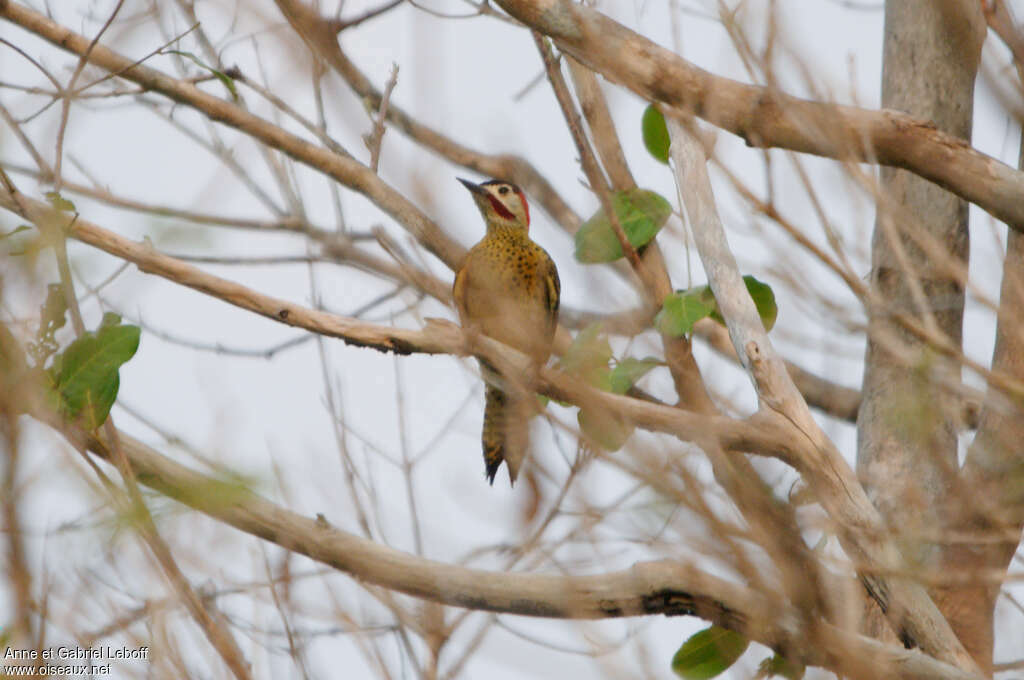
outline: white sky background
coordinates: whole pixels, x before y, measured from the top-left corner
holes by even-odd
[[[503,469],[492,489],[484,481],[479,439],[483,392],[473,362],[440,357],[386,355],[326,340],[327,367],[340,399],[353,456],[378,485],[378,537],[401,550],[414,550],[405,486],[390,460],[401,460],[403,441],[414,456],[436,441],[414,470],[425,557],[458,562],[480,547],[518,543],[525,488],[510,489]],[[270,361],[197,351],[144,332],[138,355],[121,370],[120,402],[227,468],[250,476],[261,493],[307,516],[322,513],[339,528],[358,532],[334,436],[316,342],[281,352]],[[484,153],[516,152],[530,159],[584,218],[598,203],[582,185],[577,155],[546,79],[513,99],[543,68],[529,33],[488,17],[443,19],[406,5],[342,34],[345,53],[382,89],[393,63],[401,67],[392,102],[423,122]],[[63,612],[79,631],[99,629],[111,618],[167,590],[144,564],[137,539],[118,529],[87,482],[91,473],[48,432],[28,426],[31,445],[23,459],[24,511],[35,572],[52,575],[51,610]],[[152,113],[124,99],[119,105],[87,103],[72,108],[65,146],[65,177],[88,184],[72,158],[118,196],[221,215],[269,218],[271,214],[213,158]],[[777,229],[757,222],[719,173],[712,173],[731,244],[744,270],[773,285],[781,310],[773,339],[787,357],[840,383],[859,387],[864,337],[839,324],[833,313],[788,285],[784,275],[803,275],[817,294],[863,318],[852,296]],[[787,92],[877,108],[879,99],[882,3],[781,0],[777,77]],[[542,647],[495,628],[466,668],[465,678],[575,677],[602,671],[670,677],[669,659],[683,638],[706,625],[695,619],[652,619],[580,624],[502,616],[509,627],[576,649],[638,633],[597,667],[589,657]],[[106,303],[132,321],[193,341],[238,349],[269,348],[301,333],[130,268],[102,292]],[[200,2],[196,12],[226,63],[262,80],[293,107],[315,120],[307,57],[282,51],[295,42],[272,2]],[[282,551],[157,498],[153,503],[161,527],[194,585],[216,589],[265,580],[264,555],[278,567]],[[333,607],[346,609],[363,624],[390,623],[390,616],[343,575],[306,578],[294,590],[307,616],[294,625],[317,634],[308,650],[310,677],[369,676],[372,672]],[[482,235],[481,218],[455,176],[476,177],[387,131],[379,172],[467,247]],[[305,254],[298,237],[203,227],[116,210],[66,191],[84,217],[132,239],[147,236],[167,252],[237,256]],[[305,265],[259,267],[201,266],[267,294],[348,314],[389,289],[371,276],[332,265],[315,267],[315,295]],[[617,277],[572,259],[572,239],[535,206],[532,235],[553,255],[561,274],[564,306],[584,309],[627,309],[636,299]],[[635,508],[654,499],[641,493],[599,533],[608,543],[557,546],[558,564],[587,574],[677,552],[647,549],[624,541],[658,523],[661,511]],[[683,0],[677,19],[682,56],[716,74],[750,81],[709,0]],[[803,156],[832,217],[852,246],[861,274],[867,276],[873,207],[832,162]],[[247,594],[218,604],[260,630],[236,633],[259,678],[279,678],[291,665],[285,640],[273,606],[254,608]],[[607,83],[605,91],[636,181],[676,202],[671,173],[643,150],[639,122],[645,101]],[[369,160],[360,138],[372,126],[359,101],[339,78],[329,74],[324,85],[330,133],[359,160]],[[983,79],[977,88],[974,147],[1015,165],[1018,131]],[[982,293],[997,296],[1005,228],[972,210],[972,278]],[[667,1],[604,0],[597,8],[665,46],[674,45]],[[772,152],[776,202],[785,215],[822,241],[821,230],[783,152]],[[45,253],[32,286],[4,274],[3,320],[32,318],[55,271]],[[755,407],[754,392],[741,372],[695,345],[704,376],[743,413]],[[599,462],[579,479],[566,507],[604,506],[630,485]],[[720,132],[716,150],[721,160],[759,192],[765,189],[763,154]],[[379,225],[413,251],[403,230],[361,197],[345,189],[342,198],[347,228],[361,232]],[[367,314],[369,320],[415,328],[428,316],[455,317],[452,311],[428,299],[411,314],[402,312],[415,299],[407,293]],[[537,420],[533,431],[545,467],[560,484],[576,441]],[[303,206],[313,223],[331,229],[337,224],[324,178],[298,168]],[[114,26],[103,43],[137,59],[164,41],[148,23]],[[57,20],[93,36],[114,2],[51,2]],[[661,237],[675,288],[706,282],[695,255],[689,272],[678,224]],[[973,302],[965,324],[967,353],[987,364],[992,346],[992,315]],[[111,412],[118,426],[196,468],[203,464],[118,406]],[[221,127],[223,139],[280,206],[284,204],[252,142]],[[26,49],[66,82],[72,60],[5,23],[0,35]],[[120,262],[80,244],[70,246],[74,266],[84,281],[95,285],[114,271]],[[45,86],[37,71],[0,45],[0,82]],[[53,107],[26,126],[51,162],[60,107]],[[189,665],[202,678],[224,675],[206,642],[196,639]],[[754,41],[762,40],[764,2],[750,2],[740,17]],[[0,159],[17,164],[32,163],[7,128],[1,128]],[[853,462],[854,428],[823,419],[826,429]],[[0,88],[2,103],[24,117],[42,100]],[[412,674],[393,639],[381,646],[396,677]],[[985,50],[989,73],[1001,73],[1007,57],[994,38]],[[446,14],[469,14],[472,8],[455,0],[423,0],[423,4]],[[668,372],[661,368],[641,384],[658,395],[670,396]],[[161,4],[166,30],[173,35],[188,27],[169,2]],[[731,677],[747,677],[767,651],[749,651]],[[654,337],[638,337],[629,355],[661,354]],[[92,298],[83,305],[87,326],[95,327],[103,311]],[[52,188],[14,174],[22,190],[38,196]],[[355,16],[379,3],[348,0],[341,15]],[[175,57],[155,56],[147,65],[175,74]],[[472,565],[497,568],[505,558],[490,551]],[[174,116],[206,134],[193,113],[180,107]],[[294,574],[322,571],[307,559],[293,559]],[[699,536],[700,531],[676,517],[675,536]],[[258,95],[240,88],[253,110],[268,114]],[[430,255],[423,260],[446,281],[452,274]],[[1008,657],[1015,641],[1000,638],[996,660]],[[575,411],[551,406],[560,421],[575,424]],[[778,466],[761,465],[773,479],[791,479]],[[200,54],[193,38],[186,35],[177,48]],[[127,2],[123,17],[144,11],[145,3]],[[463,631],[450,644],[457,650],[470,637]],[[0,213],[3,232],[19,222]],[[467,628],[474,631],[486,615],[474,614]],[[634,437],[649,445],[665,446],[664,439]],[[53,629],[53,645],[69,633]],[[215,81],[203,89],[224,96]],[[255,598],[269,603],[265,588]]]

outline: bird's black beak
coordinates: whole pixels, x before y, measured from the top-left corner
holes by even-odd
[[[459,182],[463,184],[471,193],[476,194],[481,194],[485,191],[478,185],[468,180],[461,178],[457,178]]]

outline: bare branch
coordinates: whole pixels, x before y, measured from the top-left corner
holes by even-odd
[[[492,155],[473,150],[418,122],[404,110],[392,105],[387,110],[387,119],[392,125],[415,141],[452,162],[490,177],[504,178],[517,184],[558,223],[569,233],[575,233],[581,223],[579,216],[569,207],[550,183],[524,158],[511,154]],[[299,0],[277,0],[278,7],[299,35],[305,39],[313,51],[339,74],[359,96],[367,100],[371,107],[379,108],[382,94],[341,50],[330,23]]]
[[[334,23],[335,31],[340,32],[383,14],[401,4],[405,0],[392,0],[376,8],[368,10],[362,14],[347,20],[339,20]]]
[[[211,119],[233,127],[246,134],[314,169],[325,173],[344,185],[363,194],[407,229],[431,252],[453,269],[464,252],[464,248],[454,241],[418,208],[369,169],[349,156],[324,149],[286,131],[232,103],[203,92],[190,83],[172,78],[154,69],[135,63],[98,43],[90,49],[88,38],[69,30],[45,16],[21,5],[9,2],[0,5],[0,15],[61,48],[86,57],[89,62],[180,103],[194,107]]]
[[[597,152],[613,188],[617,190],[623,190],[635,187],[636,183],[625,159],[606,100],[594,73],[571,57],[566,59],[583,114],[588,123]]]
[[[1024,228],[1024,174],[970,147],[965,141],[936,129],[933,124],[893,110],[873,111],[804,100],[710,74],[585,5],[555,0],[494,0],[498,5],[533,29],[552,37],[559,48],[594,70],[651,101],[657,101],[698,116],[760,147],[778,147],[842,160],[877,163],[906,169],[964,198],[1017,229]]]
[[[381,98],[377,117],[373,130],[366,138],[366,144],[371,153],[370,168],[376,173],[378,168],[389,104],[391,94],[397,82],[398,70],[398,64],[392,64],[392,71]]]
[[[623,571],[584,576],[519,573],[495,573],[440,563],[404,553],[332,527],[322,516],[313,521],[230,484],[230,503],[225,503],[215,491],[222,482],[193,471],[165,457],[125,433],[116,434],[138,478],[151,487],[226,524],[340,570],[363,582],[437,602],[474,609],[550,618],[596,619],[640,615],[695,615],[741,633],[785,653],[793,661],[832,668],[838,672],[865,679],[884,675],[911,680],[980,680],[980,678],[916,652],[890,646],[821,622],[822,647],[803,645],[804,632],[795,625],[795,612],[757,593],[673,560],[638,563]],[[108,440],[75,432],[71,436],[84,437],[90,449],[105,458],[111,456]],[[35,415],[61,430],[65,427],[41,411]]]
[[[700,141],[675,118],[668,118],[672,156],[677,176],[677,185],[688,214],[695,241],[710,284],[740,359],[753,381],[762,405],[783,417],[793,428],[797,448],[803,450],[797,467],[808,480],[823,506],[840,524],[839,536],[845,550],[859,563],[894,566],[901,562],[899,552],[885,531],[882,520],[843,457],[818,426],[774,350],[741,277],[721,225],[706,168],[706,156]],[[893,578],[860,573],[868,592],[877,600],[901,638],[922,647],[927,653],[971,672],[978,672],[977,666],[919,583]]]
[[[44,203],[19,194],[0,194],[0,206],[17,212],[33,223],[66,228],[69,236],[137,265],[140,271],[156,275],[281,323],[342,340],[351,345],[372,348],[382,352],[466,355],[477,354],[508,375],[529,375],[531,363],[521,353],[485,336],[468,335],[452,323],[432,318],[423,330],[411,330],[379,325],[311,309],[257,292],[240,284],[207,273],[155,250],[151,244],[129,240],[79,217],[73,219]],[[717,438],[718,444],[729,450],[740,450],[777,457],[790,463],[791,441],[776,420],[756,416],[744,422],[725,417],[701,415],[642,400],[601,391],[576,378],[552,369],[541,369],[539,390],[556,399],[609,411],[651,430],[669,433],[688,441],[701,441],[705,437]]]
[[[559,63],[553,54],[547,40],[537,32],[533,32],[534,41],[542,57],[549,80],[574,142],[580,155],[580,162],[592,190],[598,198],[620,243],[624,255],[638,276],[643,276],[642,264],[636,251],[626,236],[617,214],[614,209],[608,182],[589,143],[580,118],[561,72]]]

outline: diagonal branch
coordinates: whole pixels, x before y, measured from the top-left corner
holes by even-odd
[[[223,482],[186,468],[120,431],[120,445],[140,482],[225,524],[342,571],[359,581],[440,603],[472,609],[550,618],[597,619],[658,614],[697,616],[734,630],[785,654],[793,662],[826,667],[850,677],[869,679],[883,676],[913,680],[980,680],[975,676],[920,653],[897,648],[819,621],[821,646],[807,646],[795,611],[762,594],[674,560],[638,563],[622,571],[581,576],[525,573],[498,573],[452,565],[414,556],[334,528],[321,515],[315,520],[296,514],[230,482]],[[109,460],[112,454],[104,437],[85,436],[88,449]],[[49,413],[39,410],[32,415],[73,437],[84,436],[83,432],[70,432]]]
[[[460,144],[449,137],[419,122],[398,106],[391,104],[386,113],[387,120],[394,127],[419,144],[454,163],[491,177],[500,177],[516,183],[566,231],[573,233],[580,227],[581,219],[566,203],[550,183],[523,157],[511,154],[493,155],[483,153]],[[354,91],[375,109],[380,107],[383,94],[348,58],[341,49],[332,22],[322,17],[300,0],[276,0],[279,9],[295,30],[307,43],[313,52],[343,78]]]
[[[219,277],[158,251],[149,244],[130,240],[103,228],[79,216],[72,217],[25,195],[0,192],[0,207],[15,211],[34,223],[66,229],[68,236],[134,264],[143,272],[156,275],[272,320],[325,336],[338,338],[349,344],[399,354],[415,353],[463,355],[476,354],[510,375],[529,375],[531,362],[519,352],[488,337],[464,333],[457,325],[434,318],[420,331],[370,323],[317,310],[257,292],[236,282]],[[790,435],[772,419],[753,418],[743,421],[723,416],[699,414],[643,400],[602,391],[572,376],[553,369],[541,369],[538,390],[556,399],[612,412],[644,428],[673,435],[685,441],[695,441],[710,437],[726,450],[740,450],[777,458],[792,464]]]
[[[822,451],[808,446],[806,432],[794,432],[793,423],[766,409],[746,420],[690,412],[602,391],[557,370],[541,369],[538,384],[541,392],[558,400],[611,412],[646,429],[673,435],[685,441],[710,442],[727,450],[777,457],[812,478],[826,508],[840,522],[844,545],[854,558],[885,571],[897,564],[886,548],[876,516],[866,515],[859,504],[863,493],[856,481],[842,474],[843,460],[821,466]],[[348,343],[396,353],[423,353],[476,354],[508,374],[528,374],[530,362],[524,355],[487,337],[466,334],[452,324],[434,321],[421,330],[391,328],[321,312],[257,293],[237,283],[216,277],[159,252],[149,245],[125,239],[79,217],[73,218],[39,201],[6,192],[0,195],[0,206],[17,211],[31,221],[64,228],[70,236],[136,264],[144,272],[155,274],[277,321],[342,339]],[[909,640],[921,640],[926,651],[936,650],[945,657],[946,648],[930,643],[936,633],[915,620],[924,605],[913,598],[916,586],[877,576],[861,575],[881,600],[896,612]]]
[[[772,90],[713,75],[585,5],[559,0],[495,0],[503,9],[530,28],[552,37],[559,49],[613,81],[623,85],[647,100],[661,102],[692,114],[744,138],[749,144],[761,147],[777,147],[848,161],[870,162],[906,169],[968,200],[1018,230],[1024,228],[1024,173],[972,148],[967,142],[937,129],[934,124],[897,111],[876,111],[803,100]]]
[[[566,61],[583,114],[587,121],[598,156],[614,190],[626,190],[637,186],[624,155],[607,103],[595,73],[571,57],[567,57]]]
[[[723,317],[727,323],[732,342],[757,391],[762,412],[777,413],[792,429],[795,448],[799,449],[797,468],[813,487],[820,503],[839,524],[838,535],[845,551],[857,562],[886,570],[902,562],[899,551],[884,527],[883,521],[844,458],[813,419],[807,405],[790,378],[782,360],[775,351],[742,280],[719,218],[706,166],[707,156],[698,138],[675,118],[667,119],[671,138],[671,155],[677,177],[677,184],[691,224],[695,243]],[[974,673],[979,670],[920,583],[898,578],[888,578],[861,570],[861,581],[889,619],[901,639],[946,662]]]

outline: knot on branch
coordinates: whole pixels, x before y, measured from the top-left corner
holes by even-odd
[[[663,589],[642,597],[642,606],[645,612],[653,614],[662,614],[668,616],[691,616],[697,614],[696,600],[693,595],[685,591],[680,591],[669,589]]]

